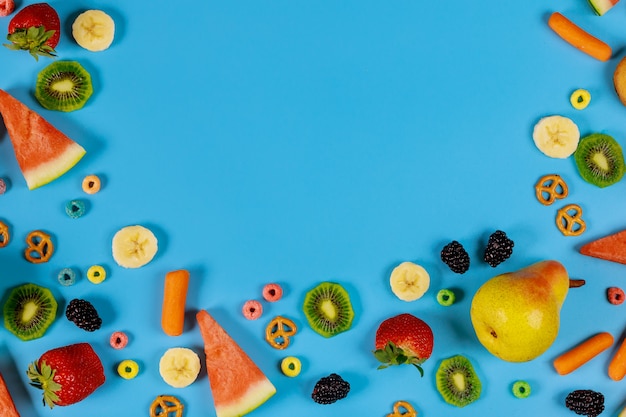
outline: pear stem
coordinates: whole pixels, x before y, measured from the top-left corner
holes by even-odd
[[[570,279],[569,282],[569,288],[576,288],[584,286],[586,282],[584,279]]]

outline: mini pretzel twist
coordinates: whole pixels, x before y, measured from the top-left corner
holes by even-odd
[[[557,199],[564,199],[568,194],[568,187],[564,180],[558,174],[548,174],[539,179],[535,186],[536,196],[540,203],[544,205],[551,205]]]
[[[556,223],[559,230],[566,236],[577,236],[582,234],[586,228],[586,224],[582,217],[582,211],[581,207],[575,204],[570,204],[558,210],[556,218]]]
[[[183,413],[183,405],[177,397],[166,395],[158,395],[151,405],[150,410],[150,417],[182,417]]]
[[[393,413],[388,414],[386,417],[416,417],[417,413],[411,404],[405,401],[397,401],[393,407]]]
[[[28,234],[26,238],[27,247],[25,250],[25,258],[32,263],[43,263],[48,261],[54,252],[54,247],[51,240],[51,236],[40,230],[35,230]]]
[[[297,329],[295,323],[290,319],[280,316],[274,317],[266,327],[266,341],[273,347],[277,349],[284,349],[288,347],[290,343],[290,336],[296,335]]]
[[[0,222],[0,248],[7,246],[10,240],[10,235],[9,228],[7,224],[1,221]]]

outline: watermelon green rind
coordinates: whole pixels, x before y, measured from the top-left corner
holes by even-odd
[[[32,190],[41,186],[45,185],[63,175],[79,162],[86,153],[85,149],[76,143],[70,145],[53,160],[43,163],[36,167],[24,169],[22,173],[27,183],[28,188]]]
[[[601,16],[607,12],[617,4],[619,0],[588,0],[589,5],[591,6],[596,15]]]
[[[259,407],[276,393],[276,388],[254,362],[215,320],[206,310],[201,310],[195,314],[204,343],[204,348],[206,359],[206,367],[217,417],[240,417]]]

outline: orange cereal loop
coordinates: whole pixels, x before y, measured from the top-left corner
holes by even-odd
[[[386,417],[416,417],[417,413],[411,404],[405,401],[397,401],[393,407],[393,413],[388,414]]]
[[[83,179],[82,186],[83,191],[88,194],[94,194],[98,192],[100,190],[101,186],[101,181],[99,177],[95,175],[88,175]]]
[[[10,240],[10,235],[9,228],[7,224],[1,221],[0,222],[0,248],[7,246]]]
[[[582,211],[581,207],[575,204],[570,204],[558,210],[556,218],[556,223],[559,230],[566,236],[577,236],[582,234],[586,229],[586,224],[582,217]]]
[[[40,230],[36,230],[29,233],[26,238],[27,247],[24,253],[27,260],[32,263],[44,263],[48,261],[54,252],[54,247],[51,240],[51,236]]]
[[[297,328],[294,322],[287,318],[280,316],[274,317],[266,327],[266,340],[270,345],[276,349],[284,349],[288,347],[290,343],[290,336],[296,335]]]
[[[544,205],[550,205],[557,199],[564,199],[568,194],[568,187],[564,180],[558,174],[549,174],[541,177],[535,186],[536,196],[540,203]]]
[[[150,417],[183,417],[183,409],[184,407],[180,400],[174,396],[164,395],[158,395],[151,405],[150,410]]]

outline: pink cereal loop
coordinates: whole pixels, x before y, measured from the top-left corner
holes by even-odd
[[[115,349],[123,349],[128,343],[128,337],[124,332],[120,331],[116,331],[111,335],[110,340],[110,345]]]
[[[275,302],[281,299],[283,292],[282,288],[279,284],[273,283],[269,283],[264,286],[263,291],[263,296],[266,301],[271,302]]]

